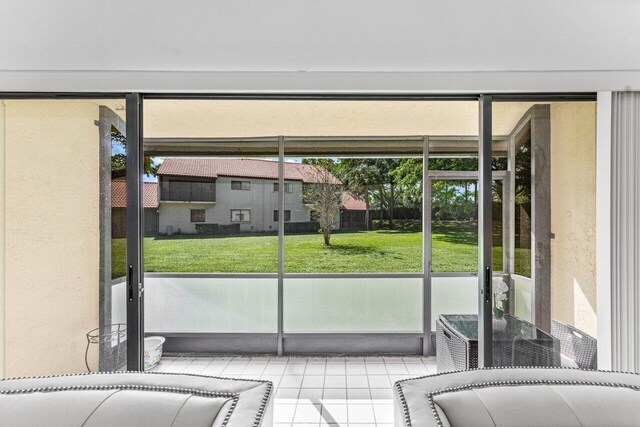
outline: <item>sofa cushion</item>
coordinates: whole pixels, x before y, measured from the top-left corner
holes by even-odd
[[[610,425],[623,426],[640,425],[640,375],[632,374],[571,369],[537,368],[511,368],[507,369],[483,369],[442,374],[396,382],[396,425],[401,426],[557,426],[595,426]]]
[[[0,418],[13,426],[101,426],[110,425],[122,427],[127,426],[219,426],[238,427],[270,425],[269,404],[272,386],[268,381],[239,380],[186,374],[148,373],[122,373],[118,372],[30,378],[7,379],[0,381]]]

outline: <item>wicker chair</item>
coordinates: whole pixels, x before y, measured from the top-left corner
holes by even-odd
[[[597,340],[585,333],[571,326],[556,320],[552,320],[551,334],[555,337],[559,339],[561,346],[561,351],[562,355],[572,360],[582,369],[597,369]]]

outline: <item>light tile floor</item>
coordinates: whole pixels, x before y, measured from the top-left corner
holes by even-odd
[[[394,424],[392,384],[398,380],[437,373],[435,358],[409,357],[274,357],[267,356],[252,357],[164,357],[153,371],[166,372],[179,372],[215,376],[271,380],[274,385],[274,423],[275,427],[320,426],[389,427]]]

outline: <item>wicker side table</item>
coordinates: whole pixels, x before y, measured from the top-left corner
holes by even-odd
[[[510,366],[560,366],[560,341],[531,324],[514,316],[505,316],[506,323],[505,330],[495,330],[492,341],[493,351],[493,366],[501,367]],[[438,372],[445,372],[461,370],[474,369],[478,367],[478,321],[476,315],[441,315],[436,324],[436,352]]]

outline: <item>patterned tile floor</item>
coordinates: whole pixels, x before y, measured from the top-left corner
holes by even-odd
[[[394,424],[392,384],[402,379],[436,373],[436,358],[410,357],[277,357],[262,356],[258,357],[164,357],[153,371],[168,372],[180,372],[216,376],[271,380],[274,385],[274,423],[275,427],[320,426],[388,427]]]

